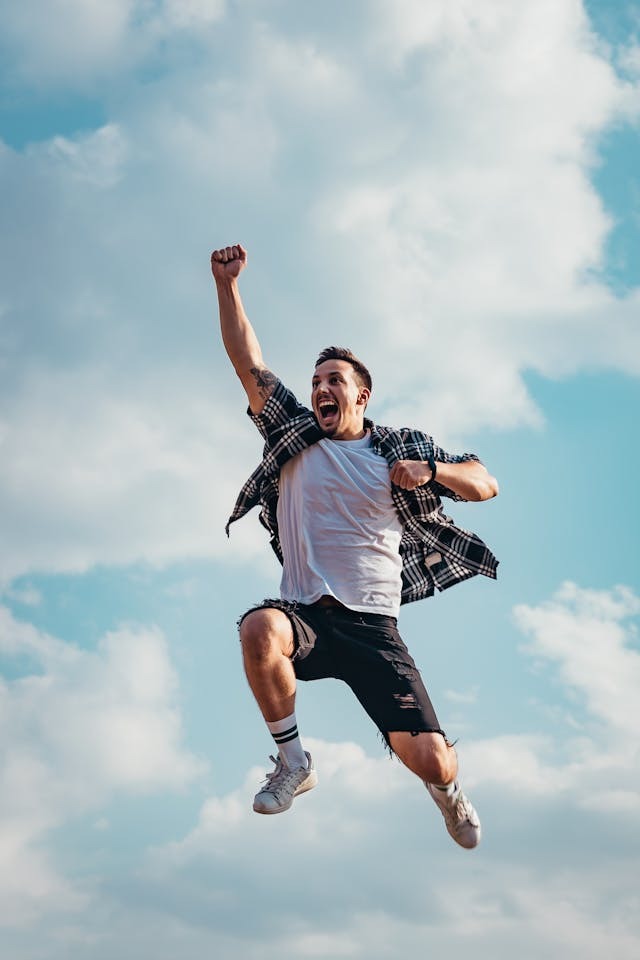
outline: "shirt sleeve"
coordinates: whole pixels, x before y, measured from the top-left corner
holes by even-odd
[[[439,446],[433,441],[433,453],[435,462],[452,463],[459,463],[471,461],[481,462],[479,457],[473,453],[453,454],[449,453]],[[432,485],[440,497],[447,497],[455,501],[462,502],[466,502],[466,498],[456,493],[437,481]]]
[[[387,460],[391,468],[398,459],[410,459],[426,461],[432,456],[436,462],[453,463],[472,461],[482,462],[474,453],[452,454],[445,450],[437,444],[432,436],[421,431],[406,427],[398,429],[376,425],[372,430],[380,451]],[[462,502],[466,499],[440,483],[436,478],[435,482],[428,481],[424,486],[424,490],[440,498],[445,497]]]
[[[285,424],[298,416],[312,413],[309,409],[298,402],[295,396],[279,379],[260,414],[253,414],[248,406],[247,414],[255,425],[266,443],[269,444],[274,432],[280,429]]]

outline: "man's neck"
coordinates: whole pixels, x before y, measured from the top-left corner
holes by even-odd
[[[368,429],[363,426],[359,429],[355,429],[352,431],[347,431],[338,437],[330,438],[339,441],[351,441],[363,439],[368,434]]]

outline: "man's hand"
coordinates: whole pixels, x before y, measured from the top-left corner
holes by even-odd
[[[432,471],[428,462],[417,461],[413,460],[398,460],[393,466],[389,474],[391,482],[404,489],[412,490],[428,482],[432,479]]]
[[[213,276],[216,282],[225,281],[237,278],[246,265],[247,261],[247,251],[239,244],[228,247],[214,250],[211,255],[211,268]]]

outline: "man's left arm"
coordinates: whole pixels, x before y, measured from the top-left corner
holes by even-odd
[[[399,460],[393,466],[390,472],[390,481],[403,489],[412,490],[434,480],[464,500],[471,501],[481,501],[490,499],[498,495],[499,489],[497,481],[487,470],[481,462],[475,459],[471,459],[458,462],[444,462],[436,459],[432,462],[413,460]]]

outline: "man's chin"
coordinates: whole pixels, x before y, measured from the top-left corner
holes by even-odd
[[[321,424],[319,424],[321,430],[325,438],[333,438],[337,432],[338,426],[337,424],[328,426],[324,426]]]

